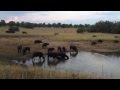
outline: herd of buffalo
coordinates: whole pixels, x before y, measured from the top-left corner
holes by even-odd
[[[49,57],[50,58],[61,60],[68,60],[69,58],[67,54],[66,55],[67,50],[65,46],[62,47],[60,46],[59,45],[56,52],[54,47],[50,48],[47,48],[47,56],[49,61]],[[28,47],[24,47],[21,45],[20,45],[17,47],[18,53],[23,53],[21,54],[26,55],[26,52],[29,52],[29,54],[31,50],[30,49],[32,48]],[[41,57],[44,61],[45,60],[44,53],[40,52],[34,52],[32,55],[33,60],[35,57],[39,57],[41,60]],[[78,50],[76,46],[74,45],[70,45],[70,53],[73,54],[71,53],[75,54],[73,53],[77,54],[78,52]],[[42,43],[42,47],[43,49],[47,47],[49,44],[50,43],[44,43],[40,40],[35,40],[34,42],[35,44],[40,43]]]
[[[58,46],[57,50],[55,53],[55,48],[54,47],[52,48],[47,48],[47,56],[49,61],[49,57],[50,58],[61,60],[68,60],[69,58],[66,53],[67,51],[66,47],[62,46],[64,47]],[[20,45],[17,47],[18,53],[23,53],[21,54],[26,55],[26,52],[30,52],[30,47],[24,47],[21,45]],[[73,55],[71,54],[76,55],[78,54],[78,50],[77,46],[73,45],[70,45],[70,55]],[[32,58],[39,57],[41,60],[41,57],[44,61],[45,59],[44,54],[41,52],[35,52],[32,54]],[[42,43],[42,47],[43,49],[47,47],[49,44],[50,43],[44,43],[40,40],[35,40],[34,42],[35,44],[40,43]],[[96,41],[91,41],[91,45],[95,46],[96,44],[103,43],[103,40],[100,39]],[[118,40],[114,40],[113,43],[119,43],[119,41]],[[92,37],[97,37],[95,35]]]

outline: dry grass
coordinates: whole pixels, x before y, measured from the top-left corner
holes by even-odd
[[[43,41],[44,42],[50,42],[50,45],[56,47],[60,45],[63,45],[69,48],[69,45],[72,43],[76,44],[79,49],[87,50],[98,49],[113,49],[111,50],[119,49],[120,47],[119,43],[114,45],[112,40],[116,39],[120,40],[120,35],[118,34],[112,34],[94,33],[89,33],[77,34],[76,32],[76,28],[36,28],[32,29],[20,28],[20,32],[18,32],[14,34],[6,34],[5,31],[9,28],[7,27],[0,27],[0,59],[12,59],[12,60],[19,56],[16,52],[17,52],[17,49],[16,49],[19,44],[22,44],[24,46],[30,46],[31,48],[31,52],[38,51],[44,51],[46,50],[42,50],[41,45],[36,45],[34,44],[34,40],[39,39]],[[106,41],[102,44],[97,45],[95,46],[91,46],[90,41],[92,40],[96,40],[98,39],[102,39]],[[23,36],[22,31],[26,31],[29,34]],[[59,33],[59,35],[54,35],[54,33]],[[91,36],[95,35],[98,37],[93,37]],[[118,36],[118,38],[115,38],[115,36]]]
[[[8,35],[12,37],[14,36],[18,37],[17,36],[21,38],[27,36],[25,37],[29,36],[29,38],[33,36],[43,36],[43,38],[46,38],[50,40],[61,41],[74,41],[89,40],[101,39],[106,40],[113,40],[117,39],[120,40],[120,36],[119,34],[111,34],[95,33],[85,33],[77,34],[76,30],[78,29],[74,28],[36,28],[32,29],[20,28],[20,32],[16,32],[15,34],[11,34],[5,33],[5,29],[6,31],[8,27],[0,27],[0,35]],[[26,31],[28,34],[26,35],[22,34],[22,31]],[[54,35],[54,33],[59,33],[59,35]],[[91,36],[95,35],[98,37],[93,37]],[[119,38],[115,38],[115,36],[118,36]]]
[[[14,65],[10,66],[12,65],[0,65],[0,79],[88,79],[95,78],[94,76],[88,75],[77,73],[67,71],[59,70],[55,70],[47,69],[43,68],[45,69],[38,67],[23,67]]]
[[[119,49],[120,47],[120,45],[118,44],[113,44],[112,40],[116,40],[114,39],[120,40],[120,35],[118,34],[112,34],[94,33],[89,33],[77,34],[75,28],[63,28],[65,29],[57,28],[40,28],[30,29],[20,28],[20,32],[18,32],[14,34],[6,34],[5,31],[6,31],[8,27],[0,27],[0,61],[13,60],[16,58],[21,57],[23,56],[21,55],[19,55],[18,56],[16,47],[20,44],[21,44],[24,46],[30,46],[31,48],[31,53],[35,51],[44,51],[41,47],[41,45],[35,45],[34,42],[35,39],[39,39],[44,41],[45,42],[50,42],[50,43],[52,47],[56,47],[59,45],[64,45],[67,47],[69,47],[70,43],[72,43],[76,44],[79,49],[87,50],[91,49]],[[31,79],[31,78],[35,79],[39,78],[40,79],[61,79],[74,79],[78,78],[82,79],[93,78],[93,75],[92,77],[88,75],[82,75],[82,74],[65,71],[59,70],[51,70],[40,68],[34,67],[30,67],[24,68],[20,66],[6,65],[0,65],[0,78],[3,79],[10,78],[10,79],[14,78],[21,79]],[[94,46],[91,46],[90,41],[92,40],[96,40],[98,39],[102,39],[106,41],[102,44]],[[28,34],[23,36],[22,31],[26,31]],[[59,35],[54,35],[54,33],[59,33]],[[93,37],[91,36],[95,35],[98,37]],[[115,36],[118,36],[118,38],[113,37]]]

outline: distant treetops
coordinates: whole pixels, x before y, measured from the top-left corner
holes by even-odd
[[[109,33],[120,34],[120,22],[116,22],[106,21],[101,21],[97,22],[93,25],[88,24],[84,24],[84,25],[81,24],[77,25],[79,24],[71,25],[73,24],[68,24],[54,23],[53,24],[47,23],[49,24],[43,23],[37,23],[23,22],[17,22],[11,21],[7,23],[6,24],[5,20],[1,20],[0,22],[0,26],[7,26],[14,27],[12,26],[27,28],[33,29],[35,27],[49,27],[64,28],[79,28],[75,31],[77,31],[77,33],[88,32],[96,32],[105,33]]]

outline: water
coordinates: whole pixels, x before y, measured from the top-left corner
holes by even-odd
[[[45,61],[42,60],[37,66],[44,67],[44,68],[59,69],[70,71],[81,72],[79,73],[94,75],[98,77],[107,78],[112,78],[117,79],[119,78],[120,80],[120,55],[119,53],[115,54],[117,53],[103,53],[103,54],[88,52],[80,52],[75,56],[70,56],[70,53],[68,53],[66,54],[70,57],[69,60],[61,61],[56,60],[52,60],[52,58],[51,58],[48,63],[47,56]],[[26,62],[24,62],[24,64],[29,66],[33,66],[32,59],[28,59],[30,60],[26,60]],[[39,58],[37,56],[35,59],[36,64],[37,63],[39,62]],[[15,63],[23,64],[22,62],[18,62],[18,61]]]

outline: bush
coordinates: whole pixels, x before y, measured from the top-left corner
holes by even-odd
[[[12,27],[9,27],[9,31],[13,31],[14,32],[19,31],[19,27],[14,26],[10,26]]]
[[[77,33],[83,33],[84,31],[84,30],[79,28],[78,30],[77,28]]]

